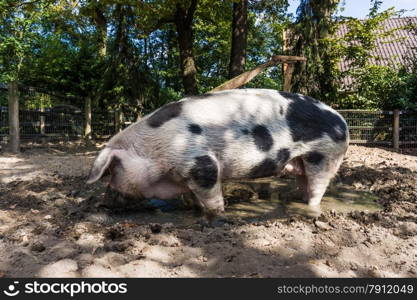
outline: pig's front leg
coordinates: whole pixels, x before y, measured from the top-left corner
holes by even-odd
[[[193,164],[189,172],[188,185],[189,189],[193,192],[199,205],[202,207],[204,214],[204,218],[203,222],[208,222],[209,225],[213,225],[219,219],[223,219],[222,215],[224,211],[224,203],[220,179],[221,179],[219,164],[216,158],[210,155],[203,155],[194,158]]]

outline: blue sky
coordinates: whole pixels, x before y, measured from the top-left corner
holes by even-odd
[[[343,16],[348,16],[358,18],[365,18],[369,11],[371,5],[369,0],[342,0],[345,4],[345,10],[339,14]],[[406,12],[403,16],[417,16],[417,0],[383,0],[383,3],[381,7],[382,10],[392,7],[394,7],[398,10],[403,9],[410,10],[414,9],[414,11],[410,11]],[[299,4],[300,0],[289,0],[290,5],[289,12],[294,13]]]

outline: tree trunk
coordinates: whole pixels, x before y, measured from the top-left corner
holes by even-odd
[[[100,59],[104,59],[106,55],[107,49],[107,20],[105,14],[104,15],[105,6],[101,5],[100,5],[98,1],[94,1],[93,16],[92,14],[93,21],[97,30],[98,36],[98,40],[97,42],[98,46],[98,50]]]
[[[182,78],[184,89],[186,95],[194,95],[198,94],[197,82],[196,77],[197,72],[194,58],[193,53],[193,32],[192,23],[195,10],[196,10],[197,0],[192,0],[189,8],[185,9],[178,3],[176,7],[175,22],[176,28],[178,35],[178,42],[180,54],[180,62],[181,68]]]
[[[229,78],[232,78],[244,72],[244,68],[246,61],[247,35],[247,14],[248,0],[241,0],[238,2],[234,2],[233,5],[232,37],[231,54],[230,58],[229,71]]]
[[[19,102],[18,85],[17,81],[11,81],[8,85],[8,103],[9,125],[9,150],[13,153],[20,153],[20,141],[19,118]]]
[[[87,144],[89,143],[92,137],[92,108],[91,97],[87,97],[85,100],[85,104],[84,111],[85,115],[84,138]]]
[[[96,28],[98,36],[97,44],[98,52],[99,59],[101,64],[104,64],[107,52],[107,27],[108,23],[105,14],[105,6],[99,4],[99,1],[95,1],[94,6],[92,18]],[[94,102],[98,102],[98,100],[101,97],[99,89],[95,89],[90,92],[88,97],[86,97],[85,101],[85,120],[84,137],[86,144],[90,144],[93,134],[91,125],[92,121],[92,98],[94,98]]]

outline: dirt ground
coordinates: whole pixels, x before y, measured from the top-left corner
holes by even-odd
[[[276,190],[269,180],[256,183],[234,183],[225,187],[227,206],[228,222],[222,226],[213,228],[201,228],[195,211],[184,206],[178,200],[170,206],[156,208],[148,203],[141,205],[130,202],[109,203],[104,197],[105,187],[102,182],[88,187],[84,182],[97,151],[96,147],[87,148],[76,144],[64,146],[56,145],[47,149],[28,149],[19,155],[0,153],[0,277],[268,277],[417,277],[417,151],[399,154],[388,150],[351,146],[339,174],[334,180],[319,216],[311,215],[299,200],[291,178],[279,179]]]

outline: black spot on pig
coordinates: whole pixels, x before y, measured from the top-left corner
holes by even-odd
[[[280,106],[280,114],[281,116],[284,115],[284,111],[282,106]]]
[[[161,126],[166,122],[170,120],[179,116],[181,112],[183,103],[181,102],[173,102],[175,103],[170,103],[163,106],[152,114],[148,119],[147,121],[148,125],[152,127],[152,128],[156,128]]]
[[[216,184],[217,180],[217,176],[218,170],[217,166],[215,162],[212,158],[207,155],[203,155],[205,156],[200,156],[195,158],[195,163],[190,172],[191,177],[195,182],[198,185],[203,188],[210,189]]]
[[[252,168],[249,175],[250,178],[256,178],[269,177],[277,174],[277,167],[276,163],[273,159],[269,158],[266,158],[258,165]]]
[[[270,150],[273,144],[273,139],[271,135],[269,130],[263,125],[256,125],[252,130],[252,135],[254,139],[255,144],[259,150],[266,152]]]
[[[324,155],[321,153],[316,151],[312,151],[307,154],[305,158],[308,163],[316,165],[320,164],[323,160],[324,159]]]
[[[283,165],[284,164],[289,160],[290,154],[290,150],[287,148],[281,148],[277,153],[277,162],[279,165]]]
[[[241,129],[241,131],[244,135],[248,135],[249,134],[249,130],[247,129]]]
[[[191,133],[195,134],[199,134],[198,135],[202,133],[202,129],[199,125],[195,124],[190,124],[188,125],[188,129]]]
[[[290,99],[289,105],[287,110],[286,117],[291,133],[293,140],[307,142],[320,138],[326,133],[334,142],[341,142],[346,140],[347,136],[347,127],[343,119],[338,115],[330,111],[321,109],[318,105],[320,102],[317,100],[307,96],[303,96],[299,94],[293,94],[284,92],[280,92],[284,97]]]

